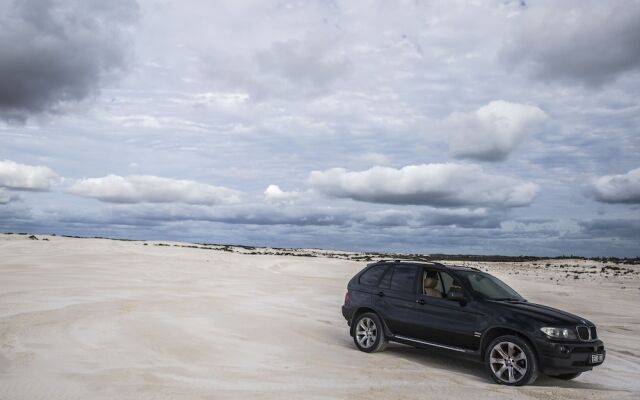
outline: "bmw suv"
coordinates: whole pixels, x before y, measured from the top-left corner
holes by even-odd
[[[350,280],[342,310],[357,348],[364,352],[379,352],[391,341],[422,348],[440,348],[471,356],[483,362],[490,377],[500,384],[521,386],[534,382],[539,373],[568,380],[603,363],[605,356],[604,343],[598,339],[596,328],[590,321],[564,311],[537,304],[530,303],[502,281],[491,275],[474,268],[417,262],[382,261],[370,264]]]

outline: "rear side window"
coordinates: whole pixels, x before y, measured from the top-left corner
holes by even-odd
[[[366,286],[376,286],[380,280],[380,279],[389,266],[390,265],[377,265],[372,267],[367,270],[361,275],[359,279],[359,283]]]
[[[416,289],[416,280],[415,280],[418,268],[419,267],[408,265],[395,265],[394,272],[391,281],[390,289],[393,290],[402,292],[415,293]]]
[[[378,286],[381,288],[389,289],[390,288],[391,280],[394,268],[392,266],[388,268],[388,269],[382,278]]]

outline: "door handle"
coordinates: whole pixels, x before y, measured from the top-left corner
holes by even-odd
[[[379,298],[380,297],[384,297],[385,295],[385,293],[381,291],[378,293]]]
[[[425,300],[424,299],[421,299],[414,301],[418,304],[424,305],[425,304]]]

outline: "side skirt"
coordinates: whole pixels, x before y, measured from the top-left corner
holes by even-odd
[[[426,341],[404,336],[398,335],[393,335],[389,337],[389,340],[395,341],[404,344],[415,346],[424,347],[424,348],[433,347],[440,348],[464,354],[471,355],[479,355],[479,351],[476,351],[453,346],[445,345],[437,343],[431,342]]]

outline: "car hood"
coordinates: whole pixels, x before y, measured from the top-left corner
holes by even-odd
[[[593,325],[591,322],[581,317],[564,311],[538,304],[522,301],[493,301],[491,302],[497,304],[506,311],[510,311],[513,313],[524,315],[537,320],[549,326],[563,326],[567,325],[571,326],[582,325]]]

